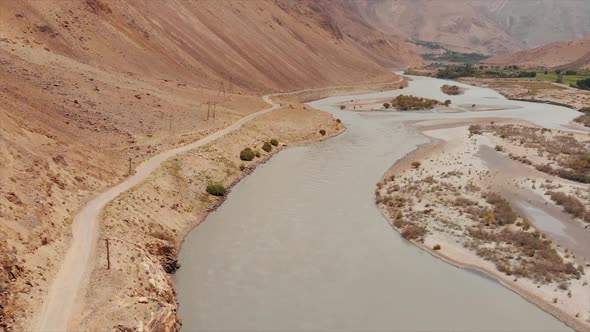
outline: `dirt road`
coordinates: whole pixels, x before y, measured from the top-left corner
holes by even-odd
[[[271,99],[272,95],[266,95],[261,98],[272,106],[244,117],[227,127],[188,145],[163,152],[140,164],[135,170],[135,174],[124,181],[97,196],[87,203],[75,216],[72,227],[72,238],[70,246],[50,288],[42,309],[39,315],[32,323],[31,330],[42,331],[68,331],[68,323],[73,313],[77,298],[85,283],[90,272],[98,239],[100,215],[106,204],[122,193],[143,181],[165,161],[172,157],[181,153],[207,144],[241,127],[246,123],[261,115],[277,110],[282,105],[274,103]]]

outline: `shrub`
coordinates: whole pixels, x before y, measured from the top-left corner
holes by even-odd
[[[206,187],[206,191],[210,194],[214,196],[224,196],[226,192],[226,188],[223,185],[219,184],[210,184]]]
[[[433,246],[433,250],[435,250],[436,251],[441,249],[441,246],[438,244],[437,244]]]
[[[418,169],[421,165],[422,164],[418,161],[415,161],[411,163],[411,166],[416,169]]]
[[[270,140],[270,144],[272,144],[274,146],[278,146],[279,144],[278,140],[273,138],[273,139]]]
[[[417,239],[423,236],[426,232],[424,228],[419,226],[415,224],[408,223],[403,229],[401,235],[405,238],[409,240]]]
[[[494,207],[493,211],[496,222],[500,225],[513,224],[518,217],[516,213],[512,210],[511,206],[508,201],[498,194],[493,192],[489,192],[486,196],[486,201]]]
[[[340,110],[344,110],[345,108],[344,104],[343,106],[342,104],[340,107]]]
[[[262,149],[266,152],[267,152],[267,153],[272,151],[272,145],[268,142],[264,142],[263,147],[262,145]]]
[[[468,130],[470,134],[470,136],[473,135],[481,135],[483,131],[481,125],[470,125],[468,128]]]
[[[240,159],[244,161],[250,161],[254,159],[255,155],[255,153],[250,148],[246,148],[240,152]]]
[[[387,109],[389,109],[391,106],[391,104],[386,102],[387,103],[383,103],[383,107]]]
[[[254,153],[256,158],[260,158],[261,156],[261,154],[259,150],[258,150],[254,151]]]
[[[444,103],[447,108],[451,103],[451,100],[447,99]]]
[[[456,85],[446,85],[446,84],[441,87],[442,92],[449,95],[458,95],[461,93],[461,89]]]
[[[550,198],[558,205],[562,206],[564,211],[574,216],[575,217],[584,219],[590,223],[590,216],[586,211],[584,204],[574,196],[568,195],[561,192],[549,191]]]
[[[579,116],[574,119],[574,122],[580,123],[586,127],[590,127],[590,114],[586,114]]]
[[[326,130],[322,129],[320,129],[319,132],[322,136],[325,136],[326,134]]]
[[[439,103],[437,100],[432,99],[422,98],[410,95],[406,96],[404,95],[400,95],[393,99],[390,105],[400,110],[412,110],[431,109]]]
[[[502,146],[498,145],[496,145],[495,148],[495,150],[500,152],[504,151],[504,148]]]
[[[337,118],[339,119],[336,119],[337,124],[338,123],[341,123],[341,119]]]

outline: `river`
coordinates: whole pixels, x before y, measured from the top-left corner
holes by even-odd
[[[509,101],[493,90],[464,85],[468,89],[464,95],[450,97],[441,93],[440,86],[450,82],[424,77],[413,77],[408,89],[355,96],[333,97],[310,103],[314,107],[331,112],[347,126],[347,131],[340,136],[318,143],[282,151],[235,186],[225,202],[185,238],[180,255],[181,269],[175,274],[183,331],[569,331],[565,325],[492,279],[448,265],[406,241],[390,227],[374,203],[375,184],[393,163],[428,139],[401,123],[408,120],[477,117],[506,117],[521,118],[551,128],[559,128],[577,115],[575,111],[557,106]],[[442,114],[433,112],[372,112],[358,113],[340,110],[329,105],[345,100],[367,98],[392,97],[401,93],[440,99],[451,99],[454,105],[514,106],[518,108],[503,111]]]

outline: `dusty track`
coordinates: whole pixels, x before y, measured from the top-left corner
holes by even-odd
[[[246,123],[261,115],[278,109],[282,106],[270,100],[273,95],[266,95],[261,98],[272,106],[244,117],[227,127],[190,144],[163,152],[140,164],[135,170],[135,174],[124,181],[95,197],[82,207],[74,219],[72,227],[72,238],[70,246],[50,288],[42,309],[33,326],[31,328],[38,331],[68,331],[68,323],[73,313],[77,298],[87,279],[93,258],[98,238],[100,216],[103,209],[108,203],[122,193],[143,181],[164,162],[170,158],[181,153],[204,145],[240,128]]]

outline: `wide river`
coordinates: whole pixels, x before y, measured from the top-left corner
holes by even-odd
[[[349,128],[340,136],[315,144],[291,148],[281,152],[234,187],[226,202],[185,238],[180,255],[181,269],[175,274],[183,331],[569,331],[565,325],[493,280],[476,273],[456,268],[443,262],[404,240],[390,226],[374,203],[375,184],[393,163],[429,139],[401,123],[406,120],[478,117],[508,117],[525,119],[550,128],[558,128],[579,114],[566,108],[507,100],[493,90],[462,85],[469,88],[464,95],[451,97],[442,94],[440,86],[449,82],[430,78],[410,76],[413,80],[407,89],[371,94],[329,98],[310,103],[313,107],[331,112]],[[445,114],[433,112],[372,112],[358,113],[340,110],[330,105],[344,100],[395,96],[401,93],[452,101],[454,105],[512,106],[511,110]]]

